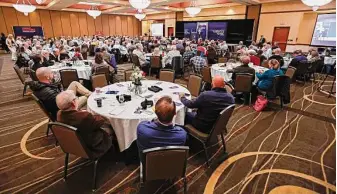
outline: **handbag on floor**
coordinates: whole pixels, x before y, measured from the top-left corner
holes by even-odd
[[[268,102],[267,98],[261,95],[260,95],[256,97],[258,98],[257,99],[253,107],[255,111],[259,112],[261,111],[267,106]]]

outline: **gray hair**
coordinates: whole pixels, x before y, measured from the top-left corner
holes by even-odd
[[[51,69],[50,69],[46,67],[41,67],[36,70],[36,75],[39,80],[45,79],[44,78],[49,76],[52,72]]]
[[[141,43],[137,43],[136,46],[137,49],[142,49],[142,47],[143,47]]]
[[[69,110],[67,109],[71,108],[72,101],[76,98],[76,96],[73,91],[69,90],[65,90],[67,91],[64,91],[60,93],[56,96],[56,103],[59,109],[62,110]]]

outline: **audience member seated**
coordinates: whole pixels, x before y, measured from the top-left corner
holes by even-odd
[[[59,49],[55,48],[51,54],[50,52],[50,58],[49,56],[50,60],[51,60],[55,62],[60,62],[61,61],[60,58],[60,53]]]
[[[302,55],[302,51],[301,50],[297,50],[293,52],[293,57],[294,57],[290,63],[289,66],[297,67],[298,66],[298,62],[301,61],[307,61],[307,58],[306,57]]]
[[[83,55],[82,57],[81,51],[79,47],[76,47],[75,50],[74,56],[73,57],[74,59],[83,60]]]
[[[206,67],[207,65],[207,64],[206,60],[202,57],[201,58],[201,54],[202,52],[198,50],[197,52],[197,56],[193,57],[190,59],[190,63],[192,64],[194,71],[195,74],[201,75],[202,68]]]
[[[79,99],[72,90],[68,90],[60,93],[56,96],[56,103],[59,110],[57,114],[57,121],[77,128],[78,133],[88,148],[93,157],[99,157],[103,154],[109,150],[112,145],[112,137],[111,139],[112,130],[111,128],[104,118],[98,115],[94,115],[88,112],[89,111],[78,110],[79,104]]]
[[[316,51],[312,51],[311,53],[311,57],[307,60],[310,62],[315,62],[321,59],[320,58],[320,57],[318,52]]]
[[[263,61],[267,60],[267,58],[263,55],[263,51],[262,50],[258,50],[257,53],[257,55],[256,56],[260,58],[260,63],[262,66]]]
[[[36,74],[37,77],[39,81],[35,82],[32,83],[30,87],[37,98],[41,100],[45,107],[53,116],[55,119],[58,109],[58,108],[56,104],[56,96],[61,92],[58,86],[58,85],[55,84],[54,75],[51,70],[47,67],[42,67],[37,69]],[[86,103],[87,99],[90,95],[92,93],[79,83],[80,82],[73,81],[69,86],[67,90],[71,90],[72,91],[76,94],[78,94],[82,95],[79,99],[79,108],[82,108]]]
[[[143,51],[143,47],[142,44],[138,43],[136,44],[136,48],[133,52],[133,54],[138,56],[138,58],[141,68],[144,72],[148,72],[148,70],[150,63],[151,62],[147,61]]]
[[[24,47],[20,47],[19,51],[17,55],[16,65],[20,68],[25,67],[29,66],[28,65],[28,61],[30,61],[30,58],[25,51]]]
[[[256,56],[257,54],[255,50],[248,50],[248,52],[250,60],[254,65],[259,66],[261,65],[260,58]]]
[[[152,56],[157,56],[161,57],[161,55],[159,47],[155,47],[152,53]]]
[[[250,59],[250,57],[248,56],[242,56],[240,60],[241,60],[242,64],[242,65],[237,67],[232,70],[227,71],[233,73],[232,78],[233,82],[235,82],[236,74],[239,73],[248,73],[254,75],[255,75],[255,70],[253,68],[249,67]],[[253,78],[252,83],[254,80]]]
[[[190,59],[194,56],[193,50],[192,52],[190,46],[186,46],[185,51],[183,55],[183,59],[185,64],[189,64],[190,63]]]
[[[180,146],[185,145],[187,136],[187,134],[184,129],[179,126],[175,125],[172,121],[176,113],[176,106],[174,101],[168,96],[164,96],[157,101],[155,105],[155,112],[157,119],[150,121],[144,121],[139,124],[137,128],[137,142],[139,153],[146,149],[157,147],[170,146]]]
[[[214,64],[216,63],[215,59],[217,55],[216,50],[215,51],[214,47],[210,46],[206,47],[208,48],[207,53],[207,59],[209,64]]]
[[[264,91],[266,91],[272,87],[272,83],[275,76],[279,75],[283,75],[283,71],[279,69],[279,62],[275,59],[271,59],[273,60],[269,60],[269,70],[268,70],[263,73],[262,72],[262,71],[256,73],[256,77],[257,76],[259,80],[257,84],[258,88]]]
[[[33,63],[32,70],[37,71],[37,69],[43,67],[41,57],[42,59],[42,56],[38,54],[36,56],[35,54],[32,58]]]
[[[164,64],[169,67],[172,67],[172,61],[173,57],[177,56],[181,56],[180,52],[177,50],[175,45],[172,45],[171,47],[171,51],[168,52],[167,55],[164,56],[162,60],[162,64]]]
[[[99,67],[108,67],[110,72],[110,73],[114,73],[114,71],[113,67],[106,63],[103,58],[103,53],[99,52],[98,51],[95,55],[94,63],[92,65],[92,73],[96,73],[96,69]]]
[[[200,131],[209,134],[218,117],[220,112],[227,107],[235,103],[233,95],[227,92],[225,88],[225,83],[223,78],[219,76],[215,76],[212,81],[212,90],[203,92],[196,98],[192,100],[188,100],[185,96],[185,94],[180,94],[180,98],[182,103],[187,107],[192,109],[197,109],[197,112],[187,112],[185,123],[190,124]]]
[[[46,67],[54,65],[54,63],[51,59],[50,61],[50,53],[46,50],[42,50],[42,64],[45,68]]]
[[[274,56],[273,54],[270,58],[269,56],[269,60],[274,59],[275,59],[280,63],[280,67],[283,67],[284,63],[284,60],[282,56],[281,55],[282,52],[280,48],[276,48],[274,51]]]

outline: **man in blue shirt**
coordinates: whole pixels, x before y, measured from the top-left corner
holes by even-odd
[[[295,52],[294,50],[293,57],[294,57],[290,63],[289,66],[292,66],[297,68],[299,62],[302,61],[307,61],[307,59],[303,54],[302,56],[302,51],[300,50],[296,50]]]
[[[219,76],[215,76],[212,81],[212,91],[206,91],[202,93],[194,100],[190,100],[186,99],[184,94],[180,95],[181,102],[188,108],[196,108],[198,113],[192,112],[187,112],[185,124],[190,124],[200,131],[209,134],[213,127],[219,115],[219,113],[227,107],[235,103],[233,95],[227,92],[225,88],[225,83],[223,78]]]
[[[155,112],[158,118],[152,121],[144,121],[139,124],[137,128],[137,143],[140,154],[143,150],[151,148],[167,146],[180,146],[185,145],[187,134],[182,127],[176,126],[172,123],[173,118],[176,114],[176,106],[173,100],[168,96],[164,96],[157,101],[155,107]]]

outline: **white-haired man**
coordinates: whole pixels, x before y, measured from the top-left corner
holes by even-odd
[[[282,52],[280,48],[276,48],[274,51],[274,54],[268,58],[270,59],[268,60],[275,59],[280,63],[280,67],[282,67],[284,66],[284,60],[282,56],[281,55]],[[288,68],[286,67],[284,67],[284,68]]]
[[[172,45],[171,48],[171,50],[167,53],[168,54],[164,56],[162,60],[162,64],[164,64],[169,67],[172,67],[172,61],[173,57],[177,56],[181,56],[180,51],[177,50],[176,45]]]
[[[55,83],[54,76],[54,75],[51,70],[47,67],[41,67],[36,70],[36,75],[39,81],[35,82],[32,83],[30,88],[31,88],[34,94],[37,98],[41,100],[46,109],[51,113],[54,118],[56,118],[57,111],[59,110],[56,104],[56,96],[61,92],[58,86],[53,83]],[[91,93],[91,92],[84,87],[78,82],[74,81],[69,85],[67,90],[71,90],[74,94],[80,94],[79,101],[79,108],[81,108],[85,105],[87,101],[87,97],[89,97]]]
[[[147,70],[150,64],[150,62],[146,60],[146,58],[143,51],[143,48],[142,44],[138,43],[136,45],[136,49],[133,50],[133,54],[137,56],[141,67],[146,73],[147,71],[145,70]]]
[[[56,96],[56,103],[59,109],[57,116],[57,121],[71,126],[76,127],[79,134],[88,148],[91,154],[96,158],[101,156],[109,150],[112,144],[112,140],[110,135],[112,131],[109,125],[107,125],[105,119],[98,115],[94,115],[86,111],[78,111],[79,103],[79,98],[75,95],[73,91],[68,90],[60,93]]]

